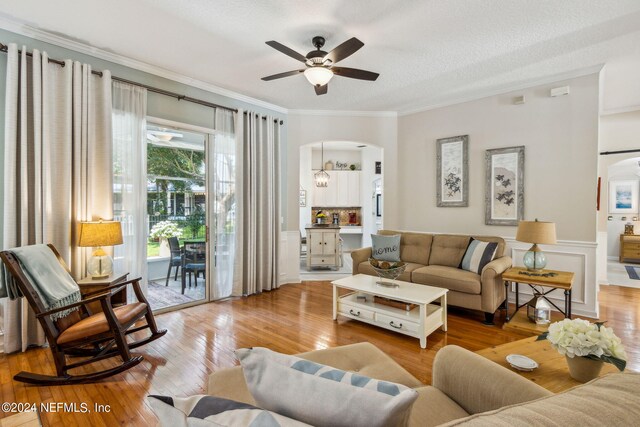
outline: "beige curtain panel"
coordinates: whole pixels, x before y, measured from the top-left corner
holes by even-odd
[[[77,247],[77,223],[84,220],[111,219],[112,213],[111,76],[106,70],[101,78],[91,74],[91,66],[67,60],[64,67],[48,61],[47,53],[34,50],[32,59],[27,56],[25,46],[19,54],[16,44],[9,44],[7,61],[5,111],[5,144],[3,249],[39,243],[53,243],[70,266],[75,279],[83,275],[86,262],[86,250]],[[23,351],[30,345],[41,345],[45,342],[43,334],[25,300],[4,300],[4,352]]]
[[[242,146],[241,157],[238,161],[240,178],[236,185],[241,188],[241,194],[237,194],[236,220],[242,227],[238,253],[242,255],[241,274],[234,278],[233,295],[248,295],[278,288],[279,282],[280,212],[280,126],[274,123],[274,117],[268,116],[264,121],[260,114],[248,111],[245,117],[240,109],[237,116],[240,123],[236,130],[237,139]]]

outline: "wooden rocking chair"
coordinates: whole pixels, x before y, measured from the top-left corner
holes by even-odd
[[[22,294],[26,297],[44,331],[55,361],[57,376],[44,375],[22,371],[14,376],[14,380],[37,385],[60,385],[90,383],[120,373],[138,364],[143,360],[142,356],[132,356],[130,350],[150,342],[164,335],[167,331],[157,329],[153,314],[139,284],[140,278],[131,280],[107,287],[84,295],[81,301],[62,307],[46,311],[42,300],[26,275],[15,255],[9,251],[1,251],[0,257],[13,277]],[[116,356],[120,356],[123,362],[116,367],[83,375],[73,375],[66,371]],[[131,283],[138,302],[113,308],[111,304],[111,297]],[[150,329],[151,335],[138,341],[127,343],[127,335],[146,329]],[[55,321],[51,321],[51,314],[76,307],[80,308],[67,316]],[[102,312],[93,314],[87,304],[100,301]],[[58,259],[62,268],[69,269],[53,245],[47,245]],[[74,363],[67,363],[67,356],[83,356],[88,358]],[[134,327],[135,323],[144,317],[146,321],[145,325]]]

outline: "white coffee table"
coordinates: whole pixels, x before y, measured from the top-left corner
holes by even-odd
[[[333,319],[336,320],[339,314],[347,317],[420,339],[420,348],[426,348],[427,336],[440,327],[443,331],[447,331],[447,289],[417,284],[396,280],[382,279],[372,276],[360,274],[353,276],[333,281]],[[417,305],[413,310],[408,311],[403,309],[375,303],[374,296],[378,296]],[[338,288],[348,289],[354,292],[338,297]],[[376,283],[381,281],[399,285],[393,288],[382,286]],[[431,304],[438,301],[440,305]]]

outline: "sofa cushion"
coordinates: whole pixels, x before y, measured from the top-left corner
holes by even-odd
[[[380,230],[377,234],[386,235],[393,235],[400,234],[401,238],[400,245],[400,257],[402,261],[417,264],[428,265],[432,241],[432,234],[409,232],[403,232],[388,230]]]
[[[461,263],[461,268],[464,270],[474,272],[481,275],[484,266],[493,260],[497,249],[497,242],[483,242],[476,239],[472,239],[466,251]]]
[[[303,427],[309,425],[293,419],[248,404],[212,396],[200,395],[184,397],[155,396],[151,395],[147,397],[147,401],[159,419],[161,427],[183,427],[194,426],[229,427],[238,426]]]
[[[446,235],[434,235],[428,265],[436,265],[454,267],[459,267],[470,241],[470,236]]]
[[[418,397],[411,410],[408,427],[424,427],[437,426],[450,421],[467,417],[470,415],[454,401],[445,394],[436,388],[431,386],[426,386],[415,389],[418,393]]]
[[[509,427],[521,425],[554,426],[626,426],[637,425],[640,418],[640,400],[637,395],[637,391],[640,384],[640,374],[634,373],[617,373],[602,377],[584,385],[578,386],[559,394],[524,403],[508,406],[492,411],[482,413],[448,423],[446,426],[478,426]]]
[[[405,281],[410,282],[411,280],[411,272],[419,268],[424,267],[423,264],[410,263],[406,263],[405,271],[399,276],[397,280]],[[374,276],[378,276],[376,272],[368,261],[360,263],[358,269],[358,273],[363,274]]]
[[[478,295],[481,293],[481,276],[475,273],[452,267],[437,265],[431,265],[419,268],[412,271],[411,276],[412,282],[421,284],[449,289],[449,290]]]
[[[400,242],[401,236],[399,235],[386,236],[373,234],[371,235],[372,245],[372,257],[378,260],[389,261],[395,262],[400,261]]]
[[[319,427],[325,426],[366,427],[370,426],[405,425],[410,409],[418,395],[416,391],[403,385],[375,379],[296,357],[275,352],[265,348],[237,349],[236,354],[240,360],[248,387],[260,407],[264,408]]]

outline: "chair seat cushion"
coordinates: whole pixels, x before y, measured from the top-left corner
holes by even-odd
[[[189,270],[204,270],[205,268],[205,264],[203,263],[187,263],[189,264],[185,264],[184,269]]]
[[[62,332],[57,339],[57,344],[63,344],[109,331],[110,327],[104,313],[100,312],[81,320]],[[122,324],[127,323],[141,316],[146,311],[147,307],[146,303],[137,302],[114,308],[114,312],[118,321]]]
[[[452,267],[437,265],[430,265],[412,271],[412,282],[426,285],[444,288],[454,291],[477,295],[481,293],[481,278],[479,274]]]

